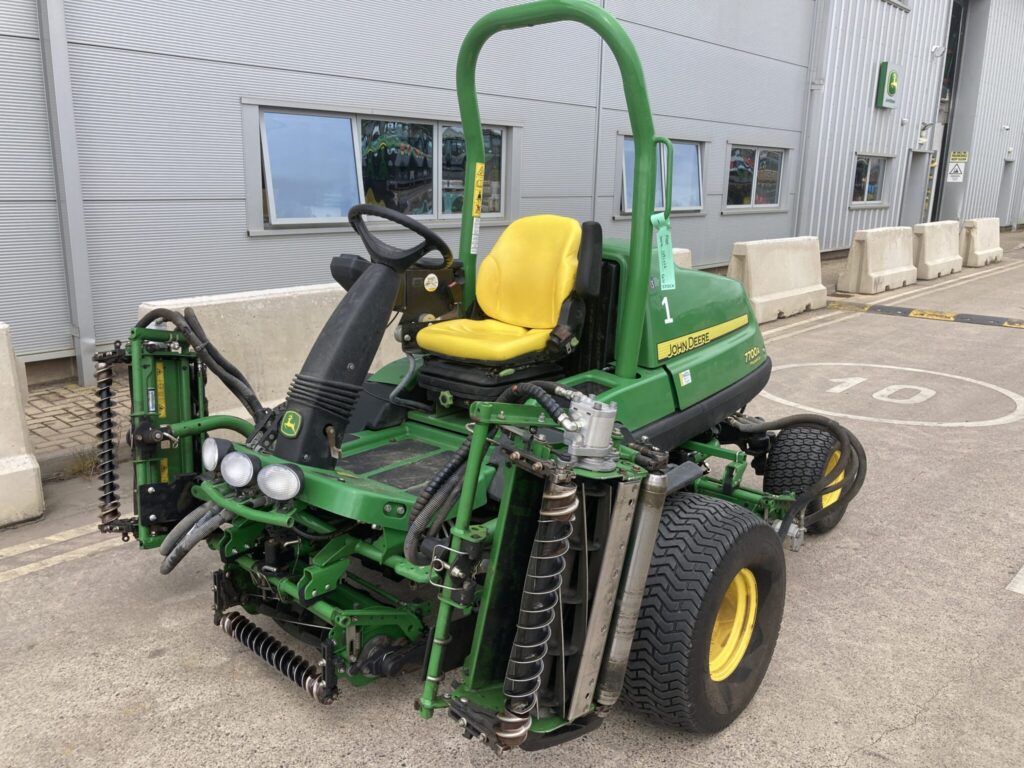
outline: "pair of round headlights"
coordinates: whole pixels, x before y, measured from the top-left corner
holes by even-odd
[[[202,463],[205,470],[211,472],[218,470],[226,483],[235,488],[243,488],[249,486],[255,480],[261,492],[271,499],[278,501],[287,501],[296,497],[302,489],[302,474],[294,467],[283,464],[270,464],[263,466],[255,456],[234,450],[234,445],[230,441],[218,438],[207,437],[202,446]]]

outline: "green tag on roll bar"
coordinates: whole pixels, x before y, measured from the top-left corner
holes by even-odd
[[[675,267],[673,255],[673,248],[669,221],[667,219],[664,212],[652,214],[651,221],[655,228],[656,242],[656,250],[659,268],[660,289],[664,290],[675,290]]]

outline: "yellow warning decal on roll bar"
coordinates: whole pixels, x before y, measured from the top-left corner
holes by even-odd
[[[662,360],[674,357],[704,345],[731,332],[747,325],[749,321],[748,315],[744,314],[728,321],[663,342],[659,343],[657,349],[658,359]]]
[[[475,172],[473,198],[473,209],[472,213],[473,217],[480,217],[482,213],[482,203],[485,174],[485,163],[476,163]]]

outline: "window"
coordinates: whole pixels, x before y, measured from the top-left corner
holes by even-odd
[[[881,202],[881,195],[886,158],[875,156],[858,155],[856,159],[855,171],[851,203],[876,203]]]
[[[732,146],[730,154],[727,195],[727,207],[778,207],[781,199],[781,185],[784,150],[739,146]]]
[[[702,190],[701,151],[700,144],[693,142],[673,141],[672,204],[672,211],[699,211],[702,207]],[[623,213],[630,213],[632,208],[633,186],[633,177],[635,165],[635,150],[633,138],[628,136],[623,138],[623,165],[622,195],[620,208]],[[659,146],[659,163],[657,171],[655,208],[661,208],[664,204],[664,178],[667,162],[667,153]]]
[[[349,208],[360,200],[353,140],[353,122],[351,118],[338,115],[264,111],[261,126],[266,207],[270,224],[338,222],[344,221]]]
[[[380,205],[420,218],[458,217],[462,212],[466,148],[461,124],[398,118],[363,117],[340,114],[253,106],[253,127],[258,113],[261,156],[260,175],[252,178],[262,180],[262,226],[335,225],[346,223],[348,209],[361,202]],[[482,209],[484,217],[505,215],[505,174],[508,128],[484,127],[485,170]],[[250,228],[257,227],[260,216],[250,213]],[[249,194],[253,205],[259,205],[256,188]]]

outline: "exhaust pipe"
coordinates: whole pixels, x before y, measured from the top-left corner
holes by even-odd
[[[632,545],[627,560],[604,659],[599,678],[596,700],[599,705],[609,707],[615,704],[620,696],[654,547],[656,542],[661,516],[667,493],[668,481],[666,475],[659,473],[650,473],[642,484],[633,528]]]

